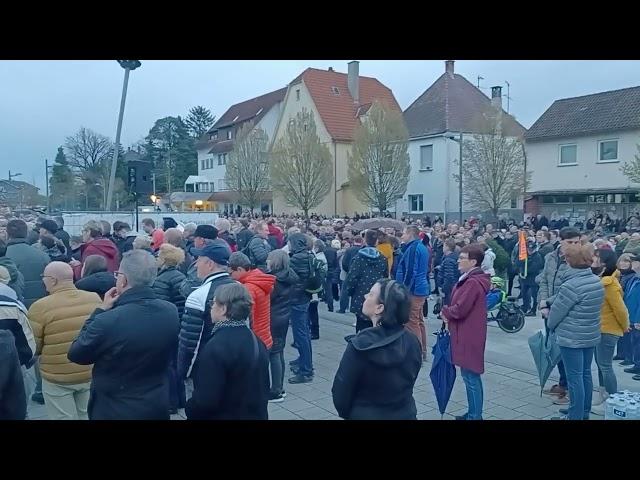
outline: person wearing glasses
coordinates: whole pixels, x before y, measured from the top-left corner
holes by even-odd
[[[152,287],[157,275],[157,263],[153,255],[141,250],[133,250],[124,255],[119,268],[114,274],[117,278],[115,287],[107,292],[102,303],[85,323],[69,350],[68,360],[81,365],[93,365],[93,376],[91,385],[88,415],[90,420],[168,420],[170,415],[169,373],[170,363],[177,348],[179,328],[178,307],[166,301],[157,299]]]
[[[409,320],[410,308],[410,292],[401,282],[388,279],[379,279],[371,288],[365,297],[361,313],[372,321],[373,327],[362,330],[350,339],[335,376],[332,388],[333,403],[340,417],[352,420],[415,420],[417,413],[413,392],[414,385],[422,364],[422,349],[418,337],[404,327]]]
[[[42,282],[49,295],[33,303],[27,313],[36,342],[36,354],[40,355],[39,368],[42,379],[42,392],[48,417],[52,420],[86,420],[91,378],[91,365],[80,365],[68,360],[67,355],[72,342],[77,336],[85,322],[102,301],[97,293],[77,289],[73,283],[73,270],[68,264],[61,262],[50,262],[42,275]]]

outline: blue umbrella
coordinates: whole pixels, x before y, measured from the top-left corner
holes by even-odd
[[[443,416],[452,392],[456,377],[456,369],[452,362],[450,334],[446,329],[442,328],[437,334],[436,342],[432,349],[433,359],[432,367],[429,375],[434,389],[440,413]]]

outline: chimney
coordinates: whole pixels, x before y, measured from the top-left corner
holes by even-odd
[[[348,63],[348,88],[351,95],[354,101],[354,103],[359,104],[359,61],[352,61]]]
[[[492,106],[498,110],[502,110],[502,87],[500,86],[495,86],[491,87],[491,102]]]
[[[334,71],[333,67],[328,67],[328,71],[330,72],[334,72]]]
[[[446,61],[445,62],[445,73],[449,74],[452,78],[454,74],[454,60],[448,60]]]

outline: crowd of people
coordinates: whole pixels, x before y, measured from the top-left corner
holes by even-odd
[[[286,385],[314,382],[313,342],[321,337],[318,305],[325,302],[329,311],[352,316],[354,333],[345,337],[346,348],[331,388],[336,411],[344,419],[416,419],[413,386],[428,354],[426,321],[430,298],[438,299],[434,311],[451,333],[453,363],[458,366],[467,392],[468,410],[459,420],[482,420],[484,359],[489,298],[496,289],[511,297],[515,287],[522,309],[531,317],[540,312],[561,350],[558,384],[545,391],[561,408],[559,418],[585,419],[592,413],[602,415],[606,398],[618,389],[612,361],[621,360],[635,380],[640,380],[640,223],[622,222],[594,211],[582,230],[566,224],[568,219],[554,215],[550,221],[540,214],[519,224],[506,218],[488,225],[473,217],[459,225],[436,218],[405,219],[404,227],[377,227],[358,232],[354,226],[359,219],[290,216],[220,217],[212,225],[180,224],[167,217],[161,227],[144,218],[140,234],[124,222],[88,221],[79,237],[65,233],[63,218],[10,219],[4,224],[0,246],[0,360],[11,367],[0,376],[0,418],[26,418],[27,399],[43,404],[50,419],[166,419],[183,408],[187,419],[268,419],[267,403],[286,400]],[[284,354],[289,326],[298,356],[287,363]],[[590,367],[594,356],[598,367],[599,387],[594,398]],[[35,372],[35,391],[29,391],[28,372]]]

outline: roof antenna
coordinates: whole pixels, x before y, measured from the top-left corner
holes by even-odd
[[[482,88],[480,86],[480,81],[485,79],[483,78],[485,77],[483,77],[479,75],[477,77],[477,87],[478,89]]]

